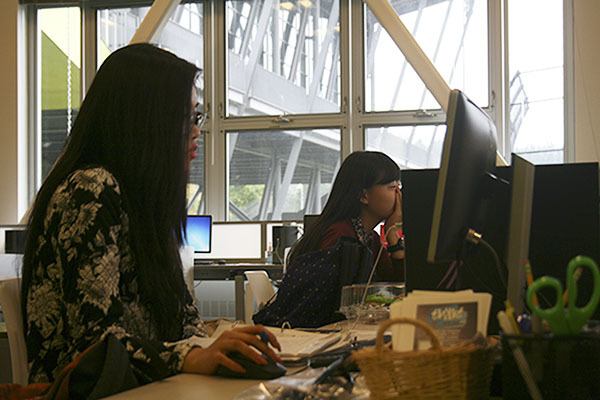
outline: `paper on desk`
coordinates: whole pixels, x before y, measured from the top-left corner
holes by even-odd
[[[342,337],[341,333],[326,334],[314,332],[310,332],[294,329],[284,329],[272,327],[266,327],[270,332],[274,334],[281,346],[282,350],[279,354],[284,360],[295,360],[301,358],[310,356],[320,351],[322,351],[339,342]],[[194,342],[203,347],[209,347],[222,333],[235,327],[249,326],[246,324],[240,324],[225,320],[221,320],[211,337],[198,338]],[[355,335],[353,331],[352,337],[357,336],[359,341],[366,335],[375,335],[369,332],[364,332],[357,330]]]

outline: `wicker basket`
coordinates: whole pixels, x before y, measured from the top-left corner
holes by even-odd
[[[435,332],[426,324],[418,320],[407,318],[398,318],[382,322],[378,330],[375,348],[361,349],[352,354],[358,364],[374,399],[487,399],[489,395],[489,387],[495,352],[498,347],[488,342],[482,345],[470,342],[464,345],[442,348]],[[432,344],[432,349],[421,351],[395,352],[384,345],[383,334],[392,324],[407,323],[424,330],[428,335]]]

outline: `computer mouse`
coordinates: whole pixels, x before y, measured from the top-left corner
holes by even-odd
[[[222,376],[226,377],[246,379],[265,380],[275,379],[284,375],[288,370],[282,365],[263,353],[262,356],[267,361],[267,365],[260,365],[238,352],[233,352],[228,355],[228,357],[243,367],[246,371],[245,373],[241,373],[233,371],[221,364],[217,369],[216,374]]]

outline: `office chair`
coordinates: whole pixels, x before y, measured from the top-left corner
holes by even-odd
[[[255,311],[259,311],[275,294],[274,288],[268,275],[265,271],[260,270],[258,271],[245,271],[244,273],[248,282],[245,299],[245,316],[246,322],[252,322],[252,316]]]
[[[19,273],[22,255],[10,255],[0,254],[0,304],[6,325],[8,339],[10,352],[13,383],[26,385],[28,380],[27,352],[25,340],[21,309],[21,279],[14,274],[12,277],[7,274],[16,266]]]
[[[197,299],[195,294],[194,281],[194,248],[191,246],[184,246],[180,248],[180,256],[182,264],[182,270],[184,278],[185,283],[192,298],[195,305],[197,305]]]

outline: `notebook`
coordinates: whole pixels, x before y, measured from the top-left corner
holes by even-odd
[[[282,349],[279,355],[284,361],[296,361],[306,357],[309,357],[330,347],[340,341],[343,334],[338,332],[325,334],[316,332],[310,332],[294,329],[285,329],[269,327],[267,329],[275,335]],[[225,331],[232,328],[234,324],[230,322],[222,321],[211,337],[203,338],[198,338],[198,343],[203,347],[209,346]],[[237,328],[245,325],[236,324]]]
[[[281,346],[281,351],[278,355],[285,361],[293,361],[314,355],[332,346],[342,339],[342,334],[338,332],[326,334],[314,332],[309,332],[293,329],[268,328],[276,337]]]

